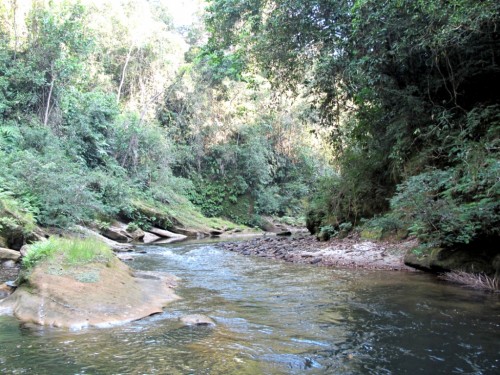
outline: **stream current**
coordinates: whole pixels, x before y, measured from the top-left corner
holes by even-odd
[[[207,241],[158,246],[141,246],[147,253],[135,255],[130,265],[135,269],[167,272],[182,278],[176,293],[183,298],[166,307],[164,313],[112,328],[93,328],[75,331],[21,325],[15,318],[0,315],[0,374],[375,374],[500,374],[500,295],[470,290],[448,283],[436,281],[434,276],[421,273],[332,269],[243,256],[222,250]],[[217,323],[216,327],[183,327],[177,318],[182,316],[195,313],[207,315]]]

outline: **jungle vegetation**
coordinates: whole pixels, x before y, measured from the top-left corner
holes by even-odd
[[[500,4],[493,0],[220,0],[210,0],[200,6],[199,20],[190,26],[176,27],[165,3],[159,0],[94,1],[90,0],[29,1],[7,0],[0,5],[0,202],[3,207],[15,207],[19,215],[0,216],[0,227],[15,228],[23,219],[39,225],[65,227],[75,223],[108,222],[118,217],[142,226],[161,223],[167,228],[178,213],[199,211],[207,217],[223,217],[244,225],[261,226],[263,216],[300,217],[305,211],[310,232],[334,234],[360,226],[381,228],[387,232],[408,231],[430,246],[462,246],[495,241],[499,234],[500,163],[498,158],[500,123]],[[150,214],[147,207],[159,207],[165,218]]]
[[[220,59],[242,71],[260,71],[279,92],[292,92],[309,99],[318,114],[320,123],[329,129],[328,137],[333,153],[331,160],[336,172],[319,183],[310,203],[308,226],[314,233],[326,227],[335,232],[343,226],[363,223],[389,230],[406,229],[430,246],[464,246],[483,241],[491,243],[499,238],[499,218],[500,166],[498,157],[500,122],[499,90],[500,76],[499,56],[500,52],[500,5],[497,1],[445,0],[416,1],[410,0],[313,0],[251,1],[215,0],[210,2],[207,21],[210,36],[204,54],[213,61]]]

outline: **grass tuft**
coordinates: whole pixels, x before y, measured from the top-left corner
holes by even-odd
[[[490,277],[483,273],[470,273],[462,271],[451,271],[453,272],[448,272],[440,276],[441,279],[465,285],[471,287],[475,289],[480,289],[493,291],[498,292],[500,291],[500,283],[498,278],[494,277]]]
[[[53,263],[56,261],[68,266],[86,264],[92,262],[108,262],[113,256],[112,250],[104,243],[94,238],[79,239],[55,238],[53,237],[48,240],[35,243],[30,246],[26,256],[23,259],[23,267],[28,270],[32,268],[37,264],[41,262],[46,261]]]

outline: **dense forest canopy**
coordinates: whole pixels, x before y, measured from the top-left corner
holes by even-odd
[[[77,223],[94,223],[106,225],[117,217],[144,228],[150,225],[169,227],[179,224],[205,227],[216,224],[204,219],[198,212],[210,217],[225,217],[243,225],[262,225],[262,215],[276,215],[294,218],[302,214],[304,199],[310,192],[318,175],[329,169],[318,139],[310,131],[317,128],[305,99],[275,94],[267,80],[257,73],[246,75],[247,81],[228,79],[198,56],[207,36],[200,18],[191,25],[176,25],[170,13],[168,2],[157,0],[96,1],[92,0],[29,1],[9,0],[0,4],[0,196],[3,214],[0,225],[3,231],[18,230],[28,223],[64,227]]]
[[[500,4],[496,1],[442,0],[420,1],[393,0],[384,2],[367,0],[351,1],[340,0],[314,1],[247,1],[213,0],[208,8],[207,25],[211,36],[204,52],[209,59],[231,62],[233,67],[251,71],[258,70],[279,90],[291,90],[312,100],[323,124],[331,126],[330,139],[339,173],[323,186],[324,191],[317,196],[309,215],[309,227],[316,232],[321,226],[332,225],[334,230],[344,223],[358,223],[362,219],[385,213],[392,207],[391,214],[380,218],[376,224],[394,228],[406,226],[428,243],[451,246],[499,236],[499,178],[498,143],[500,112],[498,86],[500,82],[500,41],[499,26]]]
[[[15,228],[22,220],[62,227],[81,222],[108,222],[118,216],[139,226],[174,224],[182,212],[199,210],[207,217],[225,217],[242,224],[265,226],[263,216],[298,217],[307,209],[307,228],[326,237],[347,231],[360,224],[395,232],[408,230],[429,246],[461,246],[482,241],[490,243],[499,237],[499,147],[500,105],[499,100],[500,4],[492,0],[391,0],[382,2],[373,0],[212,0],[199,4],[199,19],[189,26],[176,26],[165,0],[96,1],[92,0],[26,1],[7,0],[0,5],[0,199],[5,210],[22,212],[24,216],[0,218],[2,228]]]

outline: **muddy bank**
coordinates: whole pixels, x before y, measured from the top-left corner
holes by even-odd
[[[416,246],[416,240],[408,240],[396,242],[382,241],[373,242],[360,239],[356,234],[343,239],[335,239],[325,242],[318,241],[315,237],[307,235],[301,235],[292,237],[262,237],[240,242],[219,243],[217,246],[223,249],[245,255],[257,256],[289,262],[349,268],[396,270],[415,271],[404,264],[404,256],[407,250]]]

